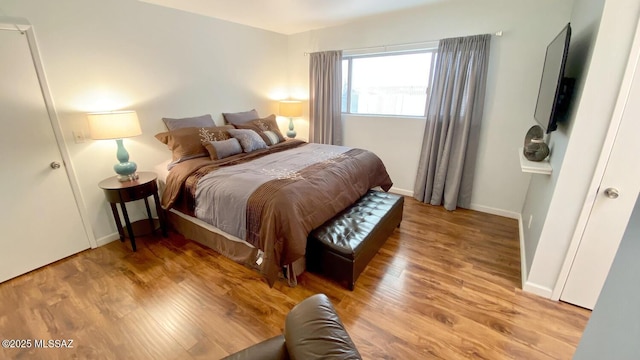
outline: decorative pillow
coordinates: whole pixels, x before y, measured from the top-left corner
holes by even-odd
[[[275,132],[271,131],[265,131],[261,134],[264,135],[263,138],[263,140],[265,136],[268,140],[269,141],[264,141],[269,145],[274,145],[280,142],[280,140],[278,136]]]
[[[230,138],[230,139],[218,141],[208,141],[205,143],[205,147],[208,151],[211,159],[214,160],[222,159],[232,155],[238,154],[244,152],[237,138]]]
[[[244,129],[230,129],[228,131],[230,135],[237,139],[240,143],[242,147],[244,152],[248,153],[256,150],[268,148],[263,139],[254,130]]]
[[[263,139],[267,145],[274,145],[285,140],[285,139],[280,131],[276,120],[276,116],[273,114],[267,117],[253,120],[243,124],[235,125],[236,128],[243,129],[250,129],[256,131]],[[273,137],[275,134],[275,138]]]
[[[227,131],[235,128],[230,125],[224,125],[226,126],[198,128],[197,127],[183,128],[157,134],[155,136],[158,140],[165,144],[172,151],[173,159],[173,164],[198,157],[209,156],[209,153],[202,142],[225,140],[231,137]]]
[[[196,127],[200,128],[203,127],[216,127],[215,123],[212,118],[210,114],[206,114],[198,117],[180,118],[175,119],[173,118],[164,118],[162,119],[166,126],[169,131],[181,128]]]
[[[256,110],[252,109],[253,110],[243,112],[231,113],[223,113],[223,116],[226,122],[235,125],[243,124],[252,120],[258,119],[259,116]]]

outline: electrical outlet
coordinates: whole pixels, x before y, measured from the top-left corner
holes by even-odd
[[[528,229],[530,229],[532,223],[533,217],[532,213],[529,218],[528,225]]]
[[[84,132],[81,130],[74,130],[73,133],[74,142],[77,143],[83,143],[87,140],[86,139]]]

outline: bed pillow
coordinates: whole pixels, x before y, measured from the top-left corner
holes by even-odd
[[[246,123],[242,124],[235,125],[236,128],[241,129],[250,129],[255,131],[260,135],[267,145],[273,145],[286,140],[280,131],[276,120],[276,116],[273,114],[267,117],[250,121]]]
[[[230,129],[228,131],[230,135],[238,140],[241,145],[244,152],[248,153],[256,150],[268,148],[263,139],[254,130],[246,129]]]
[[[169,131],[181,128],[196,127],[198,128],[203,127],[216,127],[215,123],[212,118],[209,114],[199,116],[195,117],[181,118],[161,118]]]
[[[233,125],[239,125],[260,118],[256,110],[252,109],[253,110],[243,112],[231,113],[223,113],[223,116],[226,122]]]
[[[173,165],[183,161],[199,157],[210,156],[204,145],[204,142],[225,140],[231,138],[228,130],[235,129],[230,125],[216,127],[199,127],[180,128],[170,131],[157,134],[155,136],[158,140],[165,144],[172,151]]]
[[[260,134],[268,145],[274,145],[280,142],[282,142],[281,141],[277,133],[273,131],[265,131]]]
[[[225,158],[229,156],[235,155],[243,152],[243,149],[239,143],[238,139],[234,138],[218,141],[208,141],[205,143],[205,147],[208,151],[211,159],[216,160]]]

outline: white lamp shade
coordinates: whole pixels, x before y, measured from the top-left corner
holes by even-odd
[[[302,116],[302,102],[295,100],[284,100],[279,102],[279,115],[285,117],[298,117]]]
[[[90,137],[97,140],[108,139],[119,139],[141,135],[142,134],[141,129],[137,115],[135,111],[115,111],[113,112],[106,112],[92,113],[88,114]]]

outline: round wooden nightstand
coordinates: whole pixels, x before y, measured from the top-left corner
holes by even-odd
[[[140,235],[153,232],[159,228],[162,232],[163,237],[167,237],[167,229],[163,211],[161,207],[158,194],[157,179],[157,175],[152,172],[138,172],[139,179],[121,182],[114,176],[101,181],[98,186],[103,189],[106,199],[110,204],[120,237],[120,241],[124,241],[125,237],[129,237],[133,251],[136,251],[135,232]],[[145,204],[148,216],[148,220],[141,220],[131,223],[129,219],[125,204],[129,201],[144,199]],[[148,200],[148,196],[153,196],[158,216],[158,220],[153,220]],[[120,204],[123,215],[125,221],[126,229],[123,228],[116,204]]]

